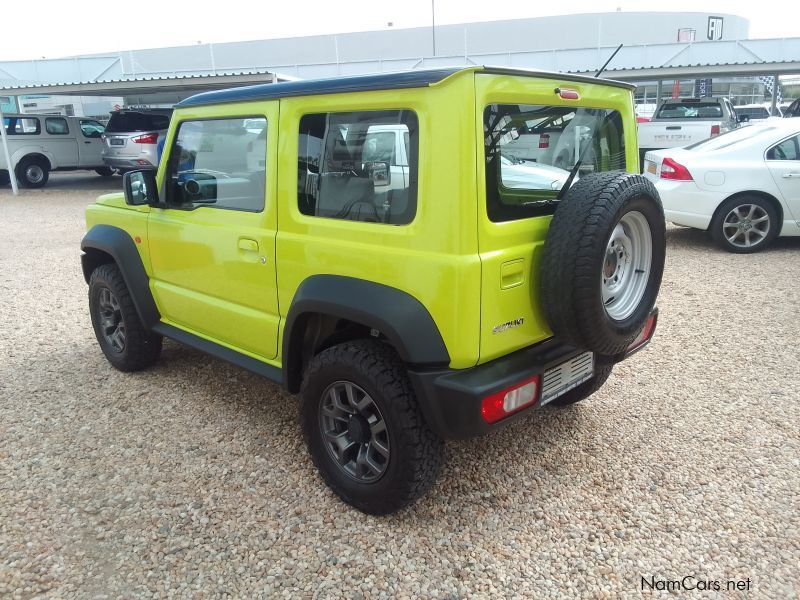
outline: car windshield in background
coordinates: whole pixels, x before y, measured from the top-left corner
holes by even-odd
[[[685,147],[686,150],[691,150],[705,152],[720,150],[740,143],[744,141],[762,137],[775,131],[778,128],[759,125],[758,126],[742,127],[712,138],[701,141]]]
[[[112,113],[109,121],[106,127],[106,132],[111,133],[154,131],[163,130],[168,128],[170,120],[170,116],[164,114],[140,112],[119,112],[117,113]]]
[[[723,114],[721,104],[714,102],[695,102],[693,103],[669,103],[662,106],[659,110],[656,116],[659,119],[693,119],[722,118]]]
[[[505,221],[547,214],[553,211],[553,202],[578,160],[582,159],[578,177],[586,173],[625,169],[626,165],[622,118],[619,112],[607,109],[595,109],[554,106],[491,104],[484,110],[487,210],[491,221]]]

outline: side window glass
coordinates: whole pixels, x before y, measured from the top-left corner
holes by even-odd
[[[260,117],[186,121],[180,124],[170,155],[166,189],[166,200],[171,207],[189,209],[205,205],[214,208],[260,212],[264,207],[266,159],[267,120]]]
[[[41,133],[40,122],[38,118],[26,117],[4,117],[3,122],[7,135],[37,135]]]
[[[784,141],[770,148],[767,152],[767,160],[800,160],[800,150],[798,136],[795,136]]]
[[[47,117],[45,120],[45,129],[48,134],[53,135],[65,135],[69,133],[69,128],[67,122],[67,120],[61,117]]]
[[[418,123],[415,112],[404,110],[314,114],[306,115],[300,120],[298,170],[298,208],[302,214],[321,217],[398,225],[409,224],[415,217],[417,202],[418,154]],[[397,151],[401,139],[405,145],[406,159],[402,161]]]
[[[92,120],[80,120],[80,128],[82,133],[84,137],[89,138],[100,138],[105,130],[104,126],[100,123],[96,121]]]

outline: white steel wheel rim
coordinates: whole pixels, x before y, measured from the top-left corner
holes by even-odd
[[[763,207],[755,204],[742,204],[732,209],[726,216],[722,224],[723,234],[729,243],[736,247],[747,248],[757,245],[763,241],[769,233],[771,225],[769,215]]]
[[[607,316],[616,321],[621,321],[631,316],[640,304],[645,293],[651,272],[653,244],[651,231],[646,217],[638,211],[632,211],[625,214],[613,229],[608,242],[601,272],[602,299]]]

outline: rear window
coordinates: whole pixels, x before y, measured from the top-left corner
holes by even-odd
[[[690,103],[672,103],[664,104],[658,111],[656,117],[659,119],[691,119],[722,118],[723,114],[721,104],[714,102],[696,102]]]
[[[485,159],[487,214],[492,221],[499,222],[550,214],[554,211],[554,201],[577,161],[582,160],[575,180],[586,173],[614,170],[625,170],[626,166],[622,118],[616,110],[516,104],[491,104],[484,109]]]
[[[769,111],[764,107],[737,107],[735,108],[737,116],[746,116],[750,119],[765,119],[770,116]]]
[[[111,133],[154,131],[169,129],[170,116],[161,114],[151,113],[127,112],[121,112],[119,113],[112,113],[109,121],[106,127],[106,132]]]

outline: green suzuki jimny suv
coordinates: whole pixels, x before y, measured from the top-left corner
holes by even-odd
[[[444,440],[480,435],[543,405],[563,406],[585,399],[603,385],[615,364],[648,344],[656,325],[655,303],[666,253],[663,210],[653,185],[639,175],[632,85],[612,81],[555,73],[471,67],[268,84],[199,94],[177,104],[158,171],[127,172],[122,193],[103,196],[87,209],[82,264],[89,291],[90,316],[100,346],[111,364],[122,371],[142,370],[158,360],[164,335],[260,374],[299,394],[301,421],[309,452],[326,483],[345,501],[365,512],[384,515],[409,504],[430,489],[440,468]]]

